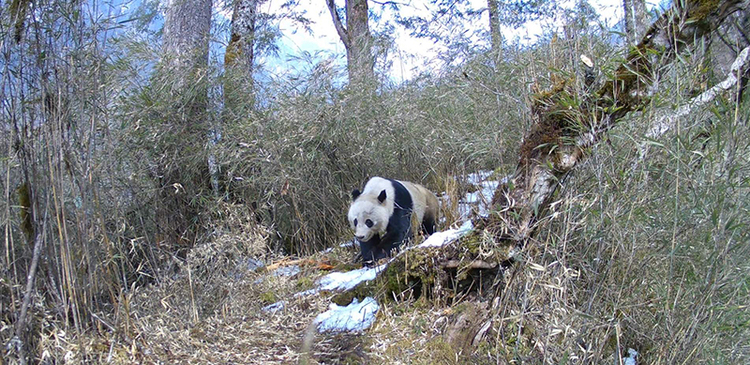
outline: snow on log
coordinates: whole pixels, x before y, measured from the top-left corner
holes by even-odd
[[[417,248],[420,249],[434,247],[440,247],[455,241],[468,233],[473,229],[473,225],[471,221],[466,221],[458,228],[433,233],[429,238],[422,243],[416,246],[407,248],[386,263],[373,268],[363,268],[346,272],[332,272],[320,278],[317,283],[317,288],[312,291],[302,292],[308,294],[313,294],[319,291],[344,291],[352,289],[363,282],[374,280],[380,272],[384,271],[391,262],[404,252]]]

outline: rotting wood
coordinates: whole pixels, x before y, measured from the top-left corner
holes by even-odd
[[[497,268],[498,264],[496,263],[491,263],[483,260],[475,259],[470,262],[465,266],[469,269],[484,269],[489,270]],[[446,269],[453,269],[457,268],[461,266],[461,260],[452,259],[445,262],[440,266]]]

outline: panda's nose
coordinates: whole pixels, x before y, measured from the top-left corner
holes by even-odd
[[[356,235],[356,237],[358,240],[362,240],[366,237],[363,235]]]

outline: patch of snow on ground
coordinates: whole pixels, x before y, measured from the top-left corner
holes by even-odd
[[[480,171],[466,175],[466,182],[470,184],[478,184],[485,180],[486,179],[491,175],[493,171],[489,170],[480,170]]]
[[[385,269],[388,263],[372,268],[363,268],[346,272],[333,272],[324,276],[318,280],[318,289],[326,291],[342,291],[352,289],[361,282],[373,280],[376,278],[377,273]]]
[[[281,301],[262,307],[261,310],[266,313],[274,313],[278,311],[282,310],[285,308],[286,302],[284,301]]]
[[[311,289],[296,293],[294,295],[295,298],[312,295],[316,294],[320,291],[318,288],[314,288],[312,289]]]
[[[320,314],[315,318],[315,323],[319,332],[357,332],[362,331],[368,328],[374,323],[375,315],[379,309],[378,303],[371,297],[366,297],[360,304],[356,298],[348,306],[339,306],[335,304],[331,304],[328,311]]]
[[[357,239],[353,239],[346,242],[340,244],[337,246],[341,248],[354,247],[359,247],[359,242],[355,240]],[[328,253],[332,252],[334,248],[330,247],[322,251],[322,253]]]
[[[339,244],[339,247],[343,247],[341,248],[348,247],[359,247],[359,242],[355,239],[353,239],[344,243]]]
[[[468,220],[462,224],[462,226],[457,229],[451,229],[444,231],[436,232],[429,236],[427,240],[416,246],[417,247],[439,247],[451,242],[457,239],[471,231],[473,227],[472,221]]]
[[[496,190],[501,182],[489,179],[493,172],[484,170],[466,175],[465,180],[466,183],[477,186],[479,190],[467,193],[459,202],[459,212],[463,219],[468,219],[474,207],[476,207],[477,211],[480,216],[486,216],[489,210],[489,206]],[[505,177],[503,181],[508,180]]]
[[[626,365],[637,365],[637,360],[638,352],[635,350],[629,347],[628,352],[628,357],[624,358],[623,359],[623,364]]]

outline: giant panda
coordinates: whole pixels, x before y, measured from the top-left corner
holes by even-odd
[[[436,196],[423,186],[414,183],[378,177],[373,177],[366,184],[361,192],[355,189],[352,193],[352,201],[348,213],[348,219],[351,227],[355,233],[355,238],[359,241],[364,265],[369,266],[379,259],[390,256],[391,251],[398,248],[404,239],[412,238],[412,219],[421,226],[423,231],[427,234],[431,234],[435,232],[438,210],[438,202]]]

